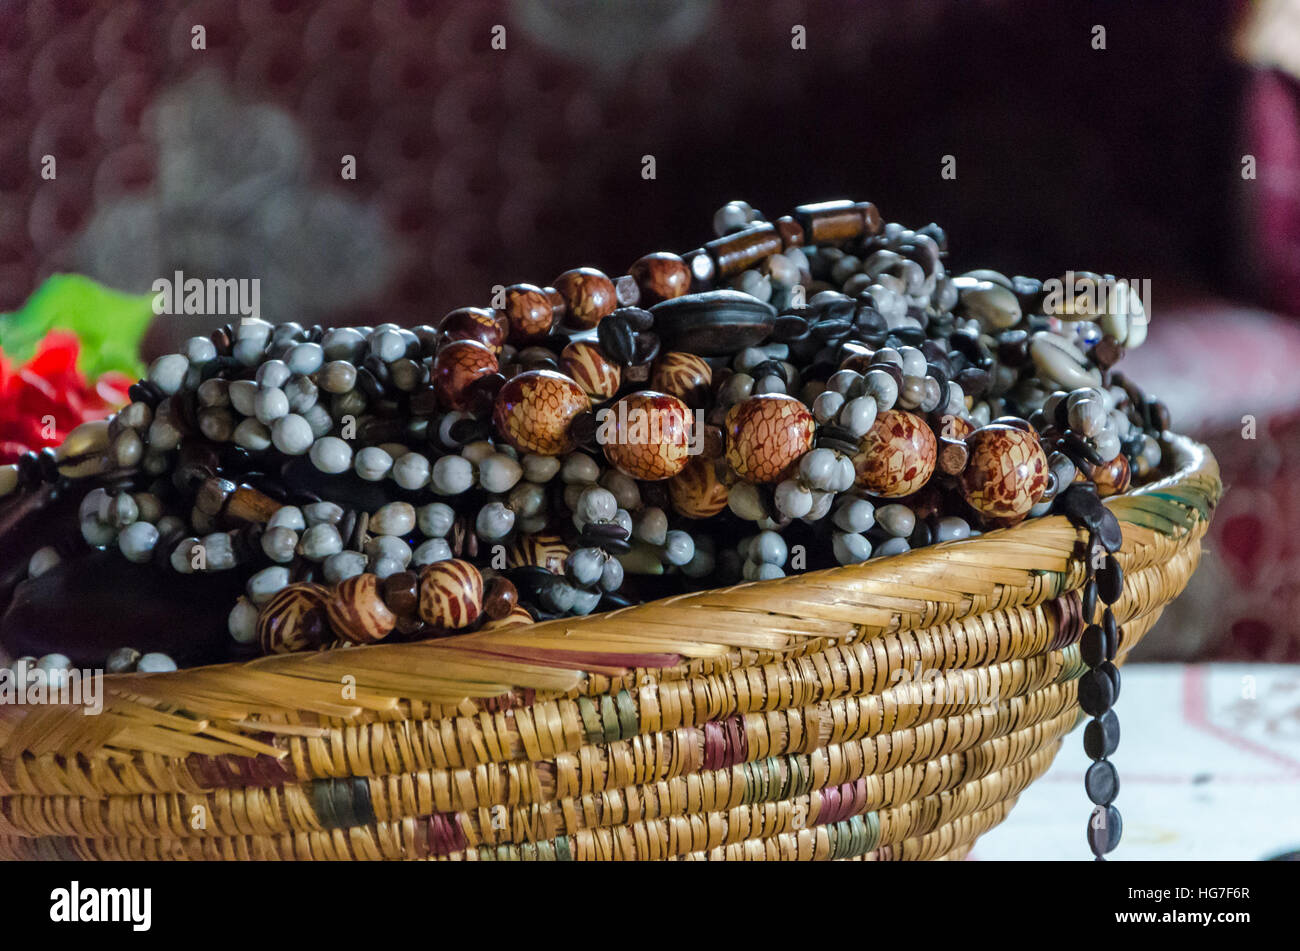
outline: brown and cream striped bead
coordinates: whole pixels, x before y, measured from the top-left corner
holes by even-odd
[[[327,605],[327,612],[330,625],[341,638],[357,644],[373,643],[384,639],[393,629],[398,619],[385,603],[381,594],[379,578],[370,572],[343,579],[337,586]]]
[[[327,606],[331,596],[330,590],[322,585],[306,582],[300,582],[285,587],[263,606],[257,620],[257,636],[263,654],[280,654],[311,650],[335,638],[329,626]]]
[[[449,630],[462,629],[474,623],[482,613],[484,586],[482,575],[474,565],[464,560],[454,559],[434,563],[424,568],[421,574],[419,612],[421,619],[433,626]]]
[[[598,400],[610,399],[617,392],[621,381],[621,369],[607,357],[596,343],[589,341],[574,341],[565,347],[558,358],[560,371],[574,380],[589,397]]]
[[[691,353],[675,351],[661,355],[655,362],[649,388],[675,396],[691,408],[702,408],[707,404],[713,379],[711,368],[702,357]]]
[[[689,518],[707,518],[717,514],[727,507],[728,489],[718,476],[716,460],[701,456],[692,457],[683,470],[668,482],[669,495],[673,509],[679,514]]]
[[[530,566],[544,568],[555,574],[562,574],[565,561],[571,550],[558,535],[517,535],[507,549],[507,565],[512,568]]]
[[[532,616],[521,606],[515,605],[505,617],[497,620],[490,620],[484,624],[482,630],[495,630],[517,626],[529,625],[534,623]]]

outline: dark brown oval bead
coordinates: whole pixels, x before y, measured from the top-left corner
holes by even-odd
[[[640,302],[642,306],[649,306],[659,302],[681,296],[689,292],[691,283],[691,272],[684,260],[678,255],[668,252],[657,252],[644,256],[633,263],[628,273],[636,282],[640,291]]]
[[[407,570],[390,575],[382,580],[382,594],[384,603],[398,618],[411,618],[417,615],[419,603],[419,577],[416,572]]]
[[[1096,572],[1097,578],[1098,595],[1105,604],[1112,605],[1118,602],[1123,593],[1123,571],[1118,561],[1113,554],[1108,553],[1105,558],[1104,566]]]
[[[494,577],[488,582],[484,599],[484,611],[490,619],[500,620],[508,616],[519,602],[519,596],[517,588],[509,579],[499,575]]]
[[[236,484],[226,479],[214,477],[205,480],[199,487],[195,500],[195,504],[203,513],[213,517],[220,515],[230,497],[234,494],[237,488]]]
[[[1089,579],[1083,587],[1081,595],[1082,615],[1085,621],[1090,623],[1094,617],[1096,612],[1097,598],[1097,588],[1095,579]]]
[[[635,357],[635,339],[632,329],[623,315],[616,311],[597,326],[597,338],[600,349],[607,357],[619,366],[628,366]]]

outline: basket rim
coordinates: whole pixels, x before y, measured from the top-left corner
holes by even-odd
[[[579,617],[558,619],[504,629],[512,633],[510,639],[541,640],[550,634],[591,625],[610,618],[689,605],[692,601],[733,593],[759,594],[778,590],[795,578],[801,581],[842,579],[849,570],[863,580],[895,574],[901,577],[919,565],[942,560],[953,551],[974,554],[994,548],[1006,538],[1025,537],[1034,531],[1059,533],[1063,526],[1078,534],[1063,515],[1047,515],[968,538],[939,543],[850,566],[833,567],[772,580],[751,582],[674,595],[611,611]],[[491,652],[483,650],[485,646],[505,643],[496,633],[482,631],[408,643],[363,645],[341,650],[272,655],[159,673],[105,673],[104,684],[128,690],[131,683],[178,684],[198,674],[232,670],[253,670],[292,675],[295,669],[314,665],[315,660],[331,654],[346,654],[351,657],[374,656],[379,652],[404,652],[414,649],[449,651],[468,647],[487,661]],[[1103,500],[1123,523],[1135,524],[1130,517],[1139,511],[1138,503],[1145,498],[1162,498],[1167,490],[1186,486],[1193,481],[1206,483],[1202,504],[1193,507],[1213,509],[1222,490],[1217,460],[1206,446],[1184,435],[1168,431],[1161,435],[1162,448],[1173,455],[1177,469],[1161,479]],[[577,674],[606,673],[638,666],[655,666],[653,653],[609,650],[607,662],[589,662],[569,668],[549,666],[553,671],[570,670]],[[562,648],[543,648],[551,654],[566,653]],[[663,657],[677,657],[679,652],[667,651]]]

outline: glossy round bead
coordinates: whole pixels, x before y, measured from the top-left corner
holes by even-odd
[[[565,306],[565,324],[576,329],[592,329],[617,307],[617,296],[614,284],[603,272],[588,266],[563,272],[554,282],[554,286],[563,299]]]
[[[960,477],[962,493],[969,505],[983,516],[997,518],[1012,518],[1026,515],[1047,488],[1049,468],[1046,456],[1034,434],[1015,427],[995,423],[976,430],[966,438],[970,460]]]
[[[327,606],[332,593],[323,585],[303,582],[290,585],[280,591],[265,604],[259,613],[257,624],[257,639],[264,654],[296,652],[320,647],[329,633]]]
[[[570,431],[574,418],[589,410],[590,402],[585,392],[572,378],[551,370],[535,370],[522,373],[509,380],[497,394],[493,417],[497,432],[518,451],[557,456],[574,448]]]
[[[445,629],[460,629],[474,623],[481,614],[484,588],[482,576],[474,565],[464,560],[453,559],[446,561],[440,561],[425,567],[420,574],[420,591],[419,616],[428,624]]]
[[[633,263],[628,272],[634,278],[640,291],[640,306],[645,307],[686,294],[690,288],[692,277],[689,267],[681,257],[670,252],[657,252],[644,256]]]
[[[727,507],[728,489],[718,476],[716,461],[702,456],[692,456],[682,470],[668,482],[669,495],[673,509],[679,514],[689,518],[704,519],[717,514]]]
[[[928,482],[936,467],[937,442],[932,431],[921,417],[901,410],[880,411],[872,427],[859,442],[858,452],[853,456],[856,484],[870,494],[885,498],[898,498],[917,491]]]
[[[793,465],[812,447],[816,426],[813,416],[800,400],[786,395],[769,394],[750,397],[738,403],[727,412],[725,422],[727,462],[742,479],[754,483],[776,482],[786,477]]]
[[[1122,452],[1108,462],[1093,467],[1091,472],[1092,480],[1097,486],[1098,496],[1107,497],[1125,492],[1129,487],[1131,480],[1131,472],[1129,460]]]
[[[505,342],[509,323],[503,317],[499,319],[494,311],[482,308],[464,307],[452,311],[443,318],[439,326],[439,331],[443,340],[447,341],[466,340],[476,341],[486,346],[495,354],[499,354]]]
[[[176,662],[167,654],[159,652],[150,652],[141,656],[136,665],[136,671],[144,673],[159,673],[172,672],[178,669]]]
[[[312,462],[319,471],[329,474],[337,474],[345,472],[352,466],[353,458],[352,449],[347,442],[337,437],[326,436],[314,441],[309,454]]]
[[[554,309],[550,296],[539,287],[528,284],[514,284],[505,288],[504,312],[511,342],[521,345],[540,340],[549,333],[554,322]]]
[[[559,370],[574,380],[587,395],[597,400],[609,399],[618,391],[621,380],[621,371],[619,366],[609,359],[596,343],[589,341],[574,341],[565,347],[559,356]]]
[[[787,519],[801,518],[808,515],[812,511],[814,500],[812,491],[796,479],[786,479],[777,484],[774,494],[774,504],[780,516]]]
[[[440,402],[446,408],[464,411],[470,408],[470,387],[475,381],[498,372],[498,362],[492,350],[481,343],[471,340],[458,340],[447,343],[440,348],[434,362],[432,373],[432,384]]]
[[[380,591],[380,580],[375,574],[363,573],[342,580],[327,603],[326,609],[330,626],[339,637],[356,644],[374,643],[383,639],[391,632],[397,621],[396,615],[387,606]]]
[[[661,355],[654,363],[649,387],[676,397],[691,408],[702,408],[708,403],[713,376],[711,368],[703,358],[691,353],[673,351]]]
[[[170,396],[178,392],[182,386],[189,367],[189,360],[181,354],[167,354],[156,359],[150,366],[148,372],[148,380],[157,386],[165,395]]]
[[[607,460],[623,473],[635,479],[657,481],[672,478],[683,469],[691,457],[693,416],[687,405],[674,396],[649,390],[629,394],[601,413],[596,440],[601,443]]]

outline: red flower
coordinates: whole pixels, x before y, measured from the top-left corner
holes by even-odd
[[[127,389],[132,383],[124,374],[104,373],[92,388],[76,367],[80,346],[77,336],[67,331],[51,330],[44,337],[31,360],[24,366],[15,368],[0,350],[0,464],[15,462],[23,452],[60,444],[71,429],[83,422],[105,417],[128,402]]]

